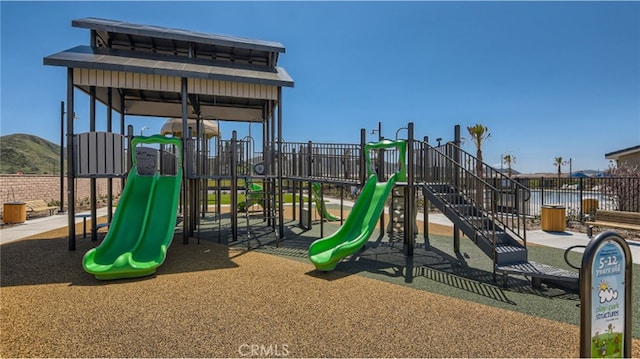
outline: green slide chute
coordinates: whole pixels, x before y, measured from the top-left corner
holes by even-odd
[[[167,250],[173,238],[176,224],[182,174],[181,141],[176,138],[169,138],[158,135],[147,137],[137,137],[133,139],[131,148],[135,148],[138,143],[156,143],[176,146],[179,158],[175,175],[161,175],[157,172],[149,176],[142,175],[138,173],[135,151],[132,151],[133,166],[129,173],[125,187],[106,237],[99,246],[88,251],[83,258],[83,266],[85,270],[99,279],[105,280],[146,276],[154,273],[165,260]]]
[[[252,206],[257,204],[263,207],[264,197],[263,190],[262,186],[255,183],[250,183],[247,189],[246,200],[238,203],[238,211],[243,212]]]
[[[384,207],[387,198],[396,182],[396,174],[392,175],[387,182],[377,182],[377,176],[374,174],[369,177],[348,217],[339,230],[330,236],[314,241],[309,248],[309,258],[318,270],[327,271],[333,270],[340,260],[358,251],[368,240],[376,226]]]
[[[356,252],[366,243],[373,232],[384,209],[385,203],[396,182],[406,180],[406,174],[404,161],[406,149],[405,141],[396,141],[384,140],[377,143],[370,143],[365,146],[365,158],[368,169],[368,178],[351,212],[342,226],[333,234],[327,237],[316,240],[309,247],[309,259],[315,266],[317,270],[326,271],[333,270],[340,260]],[[387,182],[378,182],[377,174],[371,170],[369,150],[390,148],[393,147],[398,148],[399,158],[398,162],[399,166],[398,172],[390,176]]]
[[[325,205],[321,198],[320,190],[322,185],[314,181],[312,184],[313,193],[317,211],[319,215],[320,215],[325,219],[329,221],[339,221],[341,217],[338,217],[332,214],[327,210]]]

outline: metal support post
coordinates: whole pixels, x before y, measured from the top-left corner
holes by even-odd
[[[459,163],[460,158],[460,154],[459,147],[460,149],[461,140],[460,125],[455,125],[454,130],[454,143],[456,146],[453,155],[455,163]],[[454,224],[453,232],[453,236],[454,252],[456,253],[460,252],[460,230],[457,225]],[[454,185],[457,190],[459,186],[458,180],[460,173],[459,174],[460,169],[455,170],[459,173],[454,173]]]
[[[67,116],[67,139],[66,143],[67,149],[67,170],[68,206],[68,225],[69,235],[68,240],[69,250],[76,250],[75,212],[75,184],[74,180],[75,174],[75,162],[74,158],[75,154],[74,150],[73,141],[74,126],[73,122],[74,106],[74,88],[73,83],[74,81],[72,68],[67,68],[67,114],[72,114]]]
[[[97,187],[96,178],[90,178],[90,202],[91,221],[92,219],[91,228],[91,241],[97,241]],[[90,132],[96,132],[96,86],[90,86]]]

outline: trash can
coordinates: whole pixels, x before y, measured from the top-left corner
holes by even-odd
[[[305,203],[306,204],[301,207],[300,216],[300,226],[304,229],[310,229],[311,227],[309,221],[309,208],[307,204]]]
[[[584,198],[582,201],[582,210],[584,214],[591,214],[591,215],[595,214],[599,204],[598,199],[592,198]]]
[[[26,203],[20,202],[8,202],[3,204],[3,221],[8,224],[19,223],[24,223],[26,220]]]
[[[543,205],[541,215],[541,229],[544,231],[549,231],[564,232],[566,229],[566,210],[565,206],[559,205],[551,204],[549,205]]]

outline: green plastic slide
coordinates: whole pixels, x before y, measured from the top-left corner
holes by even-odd
[[[256,204],[263,206],[264,197],[263,190],[262,186],[254,183],[250,183],[247,193],[248,207],[250,207]],[[242,212],[246,211],[247,204],[244,200],[238,203],[238,211]]]
[[[156,173],[150,177],[138,174],[135,154],[132,150],[133,166],[129,173],[125,187],[106,237],[99,246],[88,251],[83,258],[83,266],[85,270],[99,279],[105,280],[146,276],[154,273],[165,260],[167,250],[174,236],[180,192],[182,173],[181,157],[176,175],[167,176]],[[180,140],[157,135],[149,137],[136,137],[132,142],[133,149],[139,143],[156,143],[177,145],[179,154],[182,153]]]
[[[335,216],[329,212],[321,199],[320,190],[322,184],[315,182],[312,183],[313,194],[315,198],[316,208],[318,212],[321,216],[329,221],[339,221],[340,217]]]
[[[368,240],[376,226],[384,208],[385,202],[396,182],[397,173],[389,178],[388,182],[377,182],[377,175],[373,174],[368,179],[344,224],[331,236],[319,239],[313,242],[309,248],[309,258],[318,271],[332,271],[340,260],[358,251]]]
[[[397,181],[406,181],[406,170],[405,166],[406,144],[404,140],[391,141],[386,139],[379,142],[366,144],[364,150],[365,163],[367,167],[368,178],[351,212],[342,226],[333,235],[314,241],[309,248],[309,259],[315,266],[317,270],[326,271],[333,270],[340,260],[358,251],[368,240],[375,228],[384,208],[386,200]],[[382,150],[387,148],[396,148],[398,155],[398,171],[389,177],[388,182],[378,182],[377,174],[372,168],[371,151]]]

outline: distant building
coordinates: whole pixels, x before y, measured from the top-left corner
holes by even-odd
[[[640,144],[629,148],[623,149],[605,154],[605,158],[611,160],[615,161],[617,166],[636,166],[640,169]]]

